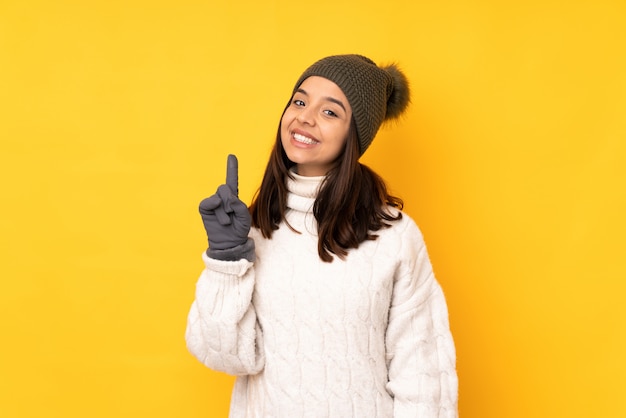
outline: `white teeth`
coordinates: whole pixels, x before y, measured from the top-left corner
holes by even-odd
[[[300,134],[295,133],[293,136],[296,141],[306,144],[312,145],[316,143],[317,141],[307,137]]]

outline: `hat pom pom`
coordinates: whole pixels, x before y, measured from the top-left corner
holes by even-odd
[[[390,74],[393,80],[393,89],[387,101],[387,108],[385,118],[387,120],[399,117],[407,108],[410,102],[410,91],[408,79],[395,63],[390,65],[382,67],[389,74]]]

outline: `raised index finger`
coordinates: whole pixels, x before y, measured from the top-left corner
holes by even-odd
[[[228,154],[227,167],[226,183],[234,194],[238,196],[238,161],[236,155]]]

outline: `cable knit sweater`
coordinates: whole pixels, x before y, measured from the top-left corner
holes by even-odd
[[[449,329],[447,306],[440,286],[434,277],[421,232],[407,214],[389,228],[378,231],[379,239],[364,242],[343,260],[336,257],[332,263],[321,262],[317,252],[316,222],[312,213],[313,203],[322,178],[295,176],[295,180],[288,180],[289,191],[287,221],[299,234],[283,223],[269,241],[253,228],[250,234],[256,244],[256,261],[219,261],[203,256],[206,267],[198,280],[195,299],[189,312],[186,339],[189,350],[204,364],[212,369],[238,376],[232,393],[230,417],[369,417],[457,418],[457,381],[454,344]]]

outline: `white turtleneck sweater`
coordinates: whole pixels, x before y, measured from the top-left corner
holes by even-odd
[[[318,256],[316,226],[312,208],[322,178],[295,176],[295,180],[288,180],[289,191],[287,221],[299,234],[283,223],[268,241],[254,227],[250,233],[256,244],[256,261],[219,261],[203,256],[206,267],[198,280],[195,299],[189,312],[186,339],[189,350],[207,367],[237,376],[232,395],[230,417],[343,417],[392,417],[457,418],[457,381],[454,344],[449,328],[447,306],[440,286],[434,277],[421,232],[407,214],[389,228],[377,231],[378,239],[364,242],[343,260],[335,257],[332,263],[322,262]]]

